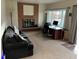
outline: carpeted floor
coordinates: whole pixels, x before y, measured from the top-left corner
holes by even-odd
[[[62,45],[67,48],[73,52],[74,52],[75,46],[77,45],[73,44],[66,43],[62,44]]]
[[[34,55],[29,57],[21,58],[22,59],[76,59],[76,55],[71,51],[62,45],[62,44],[66,43],[58,40],[54,40],[50,38],[44,36],[39,32],[30,32],[26,34],[32,42],[34,45]]]

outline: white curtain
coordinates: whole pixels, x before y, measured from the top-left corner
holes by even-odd
[[[66,11],[66,15],[64,23],[64,28],[67,30],[69,30],[69,24],[70,26],[69,19],[69,13],[70,7],[67,7]]]
[[[76,41],[76,37],[77,25],[77,6],[75,4],[73,7],[72,19],[71,22],[71,26],[69,32],[69,36],[70,34],[69,39],[70,44],[71,43],[75,43]]]

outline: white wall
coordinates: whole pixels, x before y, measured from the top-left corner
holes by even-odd
[[[18,26],[18,12],[17,8],[18,10],[17,5],[17,1],[15,0],[7,0],[6,2],[7,14],[7,19],[10,21],[8,21],[11,25],[11,18],[10,13],[12,10],[12,20],[13,26],[19,27]],[[41,27],[43,26],[44,18],[45,5],[43,4],[39,4],[39,13],[38,22],[38,26]]]
[[[8,18],[10,21],[8,22],[12,23],[11,22],[10,18],[11,20],[10,14],[11,9],[12,11],[12,21],[14,26],[18,27],[18,13],[17,8],[18,10],[17,5],[17,1],[15,0],[7,0],[7,12]],[[43,4],[39,4],[39,13],[38,22],[38,26],[41,27],[43,26],[44,18],[45,5]]]
[[[66,0],[64,1],[59,2],[48,4],[47,5],[47,9],[50,9],[55,8],[53,9],[57,8],[61,8],[72,7],[72,5],[73,5],[77,4],[77,0]]]
[[[39,27],[43,27],[44,22],[44,18],[45,10],[45,4],[39,4],[39,14],[38,21],[38,25]]]
[[[12,20],[13,26],[14,26],[18,27],[18,18],[17,5],[17,0],[7,0],[6,4],[7,2],[7,16],[9,17],[7,17],[9,21],[10,25],[11,23],[11,17],[10,12],[12,12]]]
[[[7,19],[7,15],[6,11],[7,13],[6,4],[6,0],[1,0],[1,38],[2,36],[4,31],[7,26],[11,24],[7,21],[10,21]]]
[[[18,13],[17,8],[18,10],[17,5],[17,1],[15,0],[8,0],[7,3],[7,9],[8,13],[7,11],[8,17],[8,19],[11,19],[10,16],[10,14],[9,14],[12,7],[12,14],[13,12],[12,16],[12,21],[14,26],[18,27]],[[41,27],[43,26],[44,18],[45,5],[43,4],[39,4],[39,13],[38,22],[38,26]]]
[[[17,1],[15,0],[2,0],[1,3],[1,36],[2,36],[4,31],[7,26],[11,25],[11,20],[10,13],[11,7],[13,9],[12,13],[14,13],[12,15],[13,25],[17,27],[18,27],[18,19],[17,6]]]
[[[18,10],[17,6],[18,8],[17,4],[17,0],[13,0],[13,15],[12,19],[13,21],[13,25],[17,27],[18,29],[18,11],[17,8]]]

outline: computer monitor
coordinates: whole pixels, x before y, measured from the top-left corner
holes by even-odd
[[[53,25],[58,25],[58,21],[53,21]]]

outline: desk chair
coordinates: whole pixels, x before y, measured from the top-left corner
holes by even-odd
[[[50,36],[51,36],[49,29],[49,27],[50,23],[45,23],[44,25],[43,32],[45,35]]]

